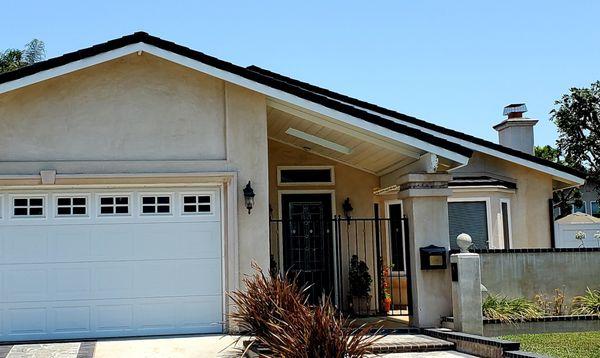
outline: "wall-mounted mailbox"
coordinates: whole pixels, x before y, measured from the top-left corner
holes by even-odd
[[[446,248],[432,245],[426,247],[420,248],[420,253],[421,269],[424,270],[447,269],[447,253]]]

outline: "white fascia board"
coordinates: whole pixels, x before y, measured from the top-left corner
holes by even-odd
[[[105,62],[134,53],[142,49],[142,43],[136,43],[113,50],[79,60],[57,67],[46,70],[8,82],[0,84],[0,94],[56,77],[99,64]]]
[[[439,137],[463,146],[473,150],[479,152],[515,163],[551,175],[556,180],[566,182],[577,186],[585,184],[585,180],[573,175],[550,167],[508,154],[468,141],[412,123],[390,116],[358,106],[352,105],[354,107],[370,113],[422,131]]]
[[[295,105],[336,120],[374,133],[437,155],[458,163],[462,165],[468,163],[469,157],[454,152],[419,139],[371,123],[364,120],[304,99],[281,90],[276,89],[241,76],[206,64],[182,55],[141,42],[109,51],[61,66],[8,82],[0,85],[0,94],[9,91],[72,72],[134,53],[139,51],[146,52],[159,57],[237,85],[250,89],[275,99]]]

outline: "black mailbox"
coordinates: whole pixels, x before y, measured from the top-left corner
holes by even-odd
[[[420,248],[421,270],[447,269],[447,253],[446,248],[432,245],[426,247]]]

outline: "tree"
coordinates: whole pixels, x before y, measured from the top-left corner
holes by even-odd
[[[16,69],[27,66],[45,59],[45,46],[43,41],[35,39],[26,44],[23,50],[15,49],[8,49],[1,53],[0,54],[0,73],[16,70]]]
[[[553,193],[553,207],[558,208],[560,213],[557,218],[565,216],[571,213],[572,209],[572,204],[578,207],[582,206],[583,204],[581,193],[578,188],[573,187],[560,190],[555,190]],[[566,165],[560,150],[547,145],[543,146],[535,146],[534,151],[534,155],[540,158],[548,160],[559,164]]]
[[[555,101],[556,108],[551,111],[551,120],[558,126],[559,137],[557,141],[557,146],[564,158],[566,164],[587,173],[587,180],[596,183],[595,187],[600,195],[600,81],[596,81],[588,88],[571,88],[569,93],[562,96],[559,100]]]

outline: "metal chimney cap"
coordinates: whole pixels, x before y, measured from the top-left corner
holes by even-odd
[[[516,104],[510,104],[504,107],[503,114],[504,115],[508,115],[511,113],[523,113],[527,112],[527,108],[525,103],[518,103]]]

